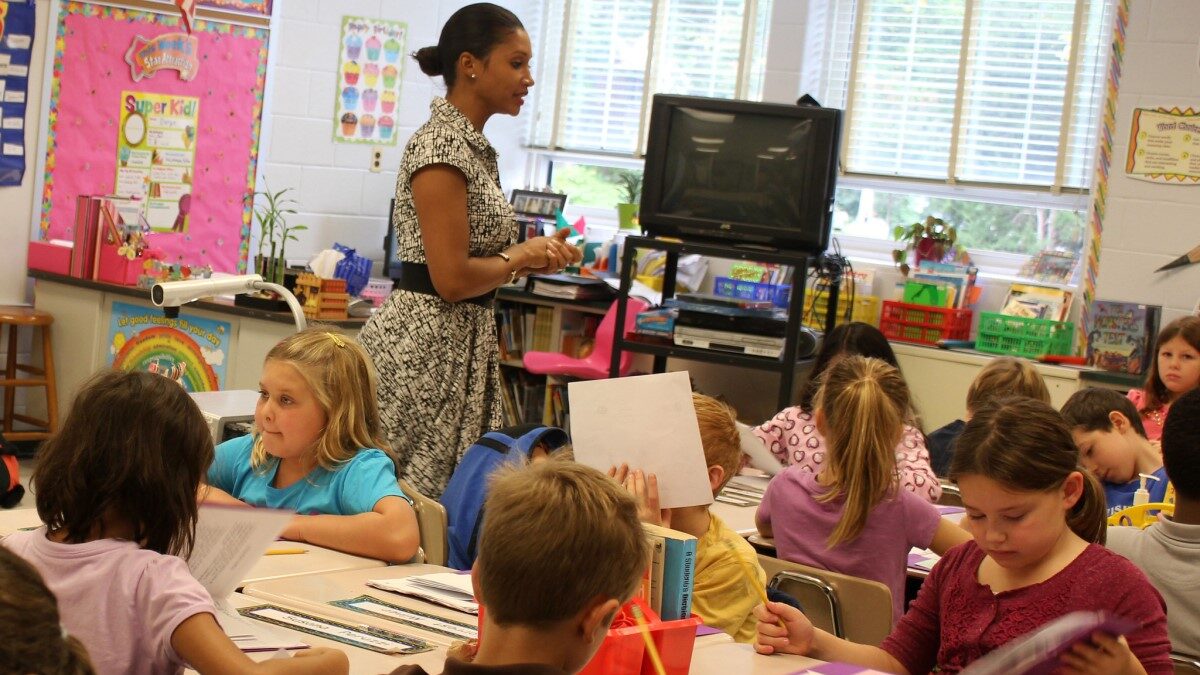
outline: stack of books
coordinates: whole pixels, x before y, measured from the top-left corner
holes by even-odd
[[[535,295],[558,299],[573,300],[601,300],[615,297],[615,291],[604,280],[590,277],[561,273],[549,275],[531,275],[528,290]]]
[[[905,284],[903,301],[907,303],[951,309],[964,309],[976,302],[981,290],[974,285],[978,271],[974,266],[926,261],[922,261],[919,266],[907,280]]]
[[[1073,292],[1062,288],[1020,283],[1012,283],[1000,313],[1007,316],[1055,321],[1066,321],[1069,315],[1073,298]]]
[[[664,621],[687,618],[691,615],[697,539],[689,534],[650,524],[644,524],[652,555],[643,578],[642,597]]]

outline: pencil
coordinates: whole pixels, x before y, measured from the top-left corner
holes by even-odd
[[[750,565],[737,551],[732,543],[727,540],[724,542],[730,553],[738,562],[749,586],[756,590],[765,609],[769,601],[764,586],[759,582]],[[777,624],[782,628],[786,628],[781,618]]]
[[[263,555],[283,555],[302,554],[307,553],[307,549],[297,548],[280,548],[276,549],[268,549]]]
[[[653,666],[657,675],[666,675],[664,667],[659,654],[652,638],[644,616],[640,608],[636,603],[631,606],[631,611],[640,630]]]

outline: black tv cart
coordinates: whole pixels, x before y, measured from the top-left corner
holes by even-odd
[[[630,235],[624,242],[616,319],[609,377],[618,377],[621,352],[646,353],[654,356],[653,373],[665,372],[667,357],[673,357],[780,373],[780,380],[776,409],[781,410],[792,404],[792,391],[797,368],[810,364],[812,357],[798,357],[805,284],[811,253],[786,251],[726,243],[698,243]],[[779,358],[750,355],[675,345],[656,344],[628,339],[624,334],[627,301],[635,270],[634,255],[637,249],[663,250],[666,254],[662,294],[664,299],[675,295],[677,267],[680,255],[695,254],[716,258],[776,263],[794,267],[783,350]],[[827,326],[836,316],[836,300],[835,290],[831,295]]]

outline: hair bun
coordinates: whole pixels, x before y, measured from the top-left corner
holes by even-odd
[[[416,60],[422,72],[429,76],[436,76],[443,75],[443,69],[437,46],[428,46],[419,49],[411,54],[412,58]]]

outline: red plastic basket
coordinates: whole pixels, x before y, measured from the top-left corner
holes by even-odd
[[[941,340],[965,340],[969,339],[973,311],[966,309],[939,308],[893,301],[883,301],[880,322],[880,329],[888,339],[932,345]]]

